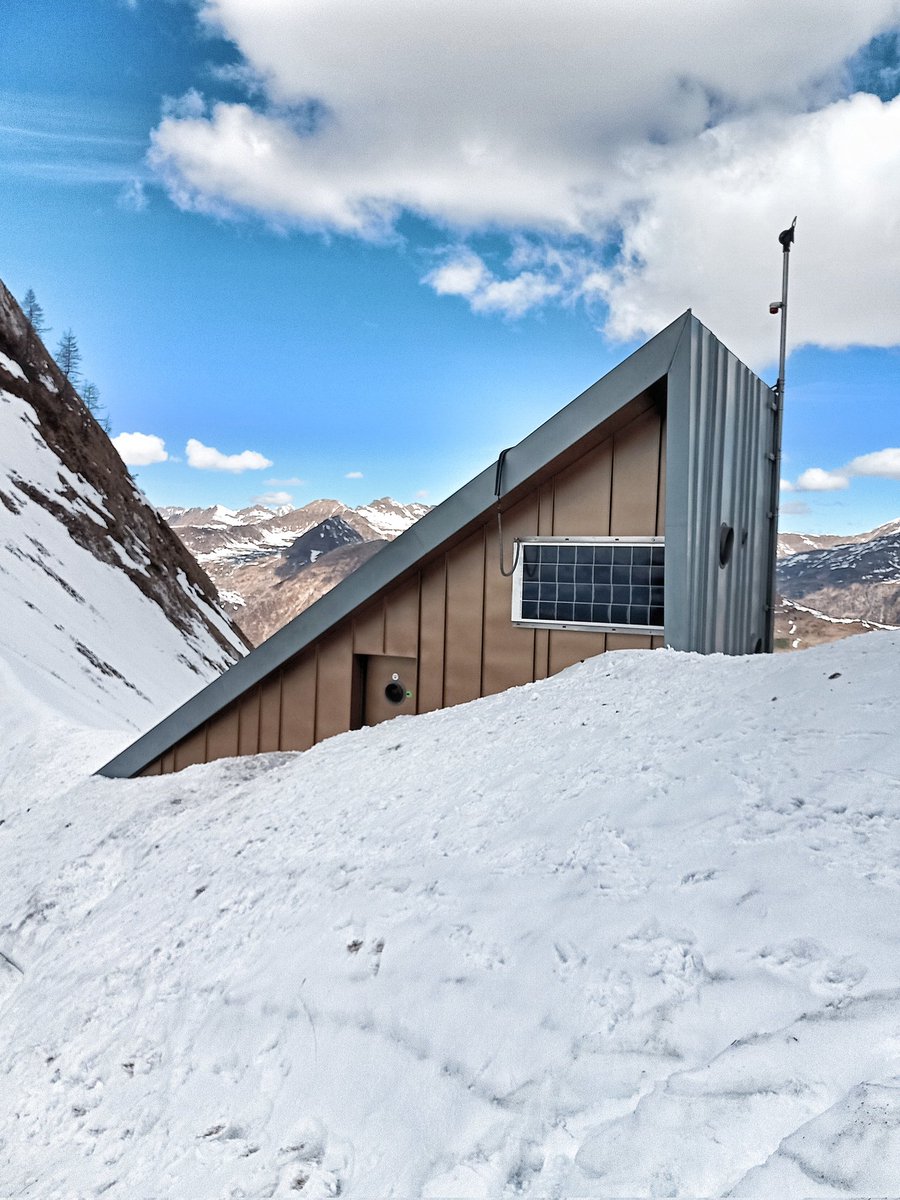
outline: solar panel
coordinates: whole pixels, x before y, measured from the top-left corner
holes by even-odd
[[[613,538],[523,539],[513,580],[512,622],[539,627],[559,627],[595,630],[662,633],[664,628],[664,592],[665,550],[663,538]]]

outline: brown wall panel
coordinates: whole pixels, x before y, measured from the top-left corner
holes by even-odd
[[[604,536],[609,534],[611,485],[613,465],[613,447],[610,439],[585,455],[572,466],[557,476],[554,481],[553,535],[570,535]]]
[[[603,633],[580,632],[560,630],[549,632],[549,673],[554,674],[575,663],[605,652],[607,635]]]
[[[162,764],[160,759],[156,759],[145,767],[138,773],[139,777],[157,776],[161,773]]]
[[[656,532],[656,536],[664,536],[665,532],[666,479],[666,440],[667,434],[666,419],[664,415],[661,422],[660,435],[658,489]]]
[[[607,638],[607,650],[612,651],[626,649],[652,649],[652,635],[622,634],[608,633]]]
[[[660,418],[658,412],[651,412],[643,416],[615,436],[610,529],[611,535],[655,535],[657,519],[658,477],[660,434]]]
[[[665,648],[665,637],[661,635],[653,635],[651,638],[651,645],[652,649]]]
[[[443,701],[446,560],[444,555],[421,572],[419,633],[419,659],[417,701],[417,712],[426,712],[441,708]]]
[[[234,756],[238,754],[238,718],[239,706],[236,702],[208,721],[207,740],[207,752],[208,762],[221,758]]]
[[[172,773],[175,769],[175,752],[174,748],[168,751],[162,756],[161,765],[161,773]]]
[[[481,685],[482,622],[484,578],[484,530],[479,530],[448,553],[445,628],[444,689],[444,704],[448,706],[468,701],[479,696]]]
[[[242,697],[240,701],[240,708],[238,753],[241,755],[258,753],[259,749],[259,728],[260,712],[259,687],[253,689]]]
[[[388,594],[385,600],[385,618],[384,651],[386,655],[416,657],[418,652],[419,599],[419,575],[417,575]]]
[[[354,618],[354,653],[367,655],[384,653],[384,603],[380,600],[363,610],[359,615]]]
[[[319,642],[316,695],[315,742],[350,729],[357,716],[353,711],[354,685],[354,673],[352,628],[349,622]]]
[[[188,766],[206,762],[206,729],[205,724],[175,746],[175,771],[180,770]]]
[[[280,750],[305,750],[313,745],[315,738],[316,660],[316,647],[312,647],[303,654],[285,665],[282,672]]]
[[[533,680],[534,630],[513,626],[511,619],[512,580],[501,575],[499,567],[499,537],[495,519],[486,527],[482,673],[481,694],[489,695]],[[538,510],[537,497],[531,496],[503,514],[504,566],[508,570],[513,562],[515,537],[534,536],[537,530]]]
[[[260,691],[259,748],[260,752],[270,752],[279,750],[281,702],[281,677],[279,672],[262,683]]]

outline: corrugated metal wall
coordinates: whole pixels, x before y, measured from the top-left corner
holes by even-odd
[[[666,643],[676,649],[743,654],[762,649],[766,631],[768,552],[771,525],[770,504],[772,470],[773,392],[696,320],[692,319],[676,352],[669,374],[669,416],[666,530]],[[719,544],[723,525],[735,531],[730,562],[720,567]]]
[[[497,520],[493,514],[464,537],[435,554],[407,579],[354,613],[143,771],[152,775],[220,757],[275,749],[298,750],[360,724],[363,717],[363,662],[377,663],[382,655],[416,661],[415,711],[424,712],[460,703],[545,677],[587,657],[620,648],[648,648],[663,642],[646,636],[537,630],[514,626],[510,620],[511,580],[500,575]],[[666,425],[663,396],[659,393],[635,400],[627,426],[617,420],[597,430],[591,445],[579,447],[503,513],[504,543],[508,562],[514,537],[534,535],[658,535],[663,533],[665,502]]]

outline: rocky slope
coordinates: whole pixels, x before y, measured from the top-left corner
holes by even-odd
[[[900,625],[900,522],[892,522],[867,536],[861,535],[852,541],[846,540],[840,544],[793,555],[780,561],[778,570],[779,590],[784,597],[833,618],[852,619],[892,626]]]
[[[116,451],[31,328],[10,292],[0,283],[0,630],[0,659],[10,671],[62,710],[89,721],[120,720],[135,728],[145,728],[187,698],[247,650],[238,628],[220,610],[214,586],[135,486]]]
[[[235,511],[218,504],[208,508],[163,508],[159,512],[216,582],[224,606],[255,645],[263,641],[364,562],[387,541],[392,540],[428,511],[428,506],[420,504],[403,505],[386,496],[354,509],[332,499],[315,500],[300,508],[275,511],[258,506]]]

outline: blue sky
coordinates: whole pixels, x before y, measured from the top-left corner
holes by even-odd
[[[77,333],[85,377],[98,385],[114,434],[143,433],[137,458],[169,457],[132,466],[149,498],[160,504],[246,504],[263,495],[305,501],[329,495],[357,504],[382,494],[437,503],[688,306],[770,382],[778,333],[766,305],[781,289],[777,232],[798,212],[787,402],[784,441],[784,527],[849,533],[900,516],[898,377],[900,334],[900,78],[895,0],[809,1],[684,0],[676,26],[655,6],[638,23],[625,0],[564,0],[552,17],[527,4],[396,0],[377,6],[335,0],[82,0],[5,0],[0,40],[4,69],[0,90],[0,275],[19,298],[32,286],[51,326],[51,349],[66,327]]]

